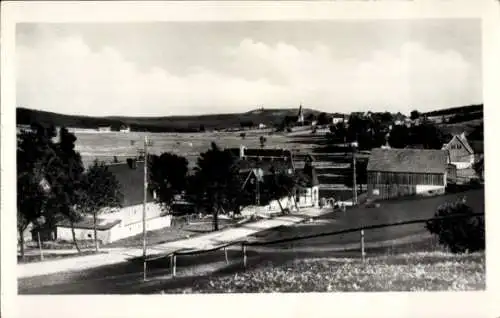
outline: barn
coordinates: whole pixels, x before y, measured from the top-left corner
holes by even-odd
[[[416,195],[435,195],[444,193],[447,183],[447,172],[449,160],[447,152],[443,150],[411,149],[385,149],[377,148],[372,150],[367,167],[367,171],[368,197],[373,200],[381,200]]]

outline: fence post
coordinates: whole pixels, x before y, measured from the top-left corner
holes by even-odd
[[[175,253],[173,253],[170,255],[170,259],[171,269],[172,277],[175,277],[176,273],[176,258]]]
[[[246,269],[247,263],[247,259],[246,246],[243,242],[242,244],[243,256],[243,260],[244,266]]]
[[[365,262],[365,252],[364,235],[364,231],[362,228],[361,233],[361,249],[362,261]]]
[[[177,254],[176,256],[174,252],[173,257],[173,271],[172,273],[174,278],[176,275],[176,266]]]
[[[226,264],[229,264],[227,251],[227,247],[224,247],[225,258]]]
[[[44,259],[42,244],[40,236],[40,230],[38,230],[37,233],[38,238],[38,242],[40,253],[40,258],[42,262]]]

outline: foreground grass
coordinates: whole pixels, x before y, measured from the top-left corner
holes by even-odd
[[[457,291],[480,290],[485,289],[485,258],[484,253],[479,253],[464,255],[455,255],[443,252],[419,252],[398,255],[380,256],[366,259],[365,263],[356,258],[334,258],[296,259],[277,266],[270,262],[242,273],[199,280],[190,288],[164,291],[168,293],[223,293],[234,292],[238,293],[255,292],[337,292],[360,291]]]

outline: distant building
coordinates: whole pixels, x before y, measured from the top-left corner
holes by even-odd
[[[101,132],[111,132],[111,127],[109,126],[102,126],[98,128],[98,131]]]
[[[129,133],[131,130],[129,126],[123,125],[120,128],[120,132],[125,133]]]
[[[143,172],[144,162],[138,162],[131,159],[126,163],[112,164],[107,167],[116,177],[120,183],[123,196],[120,208],[114,212],[98,214],[97,237],[104,244],[142,233],[143,225],[142,221],[143,209],[144,191]],[[154,202],[154,193],[147,191],[146,218],[146,229],[149,231],[171,226],[171,215],[165,215],[159,205]],[[93,217],[87,216],[82,220],[74,225],[77,240],[92,240],[94,235],[93,228]],[[71,225],[67,220],[57,223],[57,239],[62,240],[72,240]]]
[[[455,165],[459,169],[464,169],[471,168],[475,160],[475,156],[474,151],[471,146],[468,142],[464,132],[463,134],[453,136],[451,140],[441,148],[449,152],[450,159],[451,163]]]
[[[336,124],[345,122],[345,118],[343,116],[341,117],[334,116],[333,118],[332,116],[332,124],[336,125]]]
[[[386,199],[416,195],[435,195],[444,193],[447,183],[447,172],[449,160],[447,152],[443,150],[401,149],[386,149],[374,148],[371,153],[368,164],[367,169],[368,197],[375,200],[380,199]]]

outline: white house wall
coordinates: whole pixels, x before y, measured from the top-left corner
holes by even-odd
[[[142,220],[134,223],[125,224],[121,223],[113,227],[110,231],[110,243],[115,241],[142,233],[143,229]],[[171,226],[171,216],[167,214],[167,216],[151,218],[146,220],[146,231],[151,231],[160,229]]]
[[[416,185],[416,193],[421,195],[430,194],[442,194],[445,192],[445,188],[444,186],[434,185]]]
[[[267,215],[281,212],[281,209],[278,200],[272,200],[268,205],[264,206],[248,206],[242,209],[240,213],[244,216],[257,215]],[[319,198],[318,196],[319,190],[319,186],[314,186],[316,187],[303,189],[303,191],[299,197],[297,204],[298,208],[317,206],[319,202]],[[284,197],[280,200],[281,206],[285,209],[294,210],[296,207],[295,196],[291,197]]]
[[[117,211],[110,213],[101,213],[98,218],[112,221],[117,219],[122,221],[108,230],[98,230],[98,237],[104,244],[113,242],[117,240],[136,235],[142,233],[143,208],[142,204],[122,208]],[[171,226],[171,215],[161,216],[162,210],[158,204],[151,202],[146,204],[146,227],[147,231],[157,230],[163,228]],[[93,229],[75,229],[75,232],[77,240],[88,240],[94,237]],[[72,240],[71,228],[57,227],[57,237],[61,240]]]
[[[99,214],[99,218],[103,219],[112,220],[116,220],[118,219],[122,221],[122,223],[126,225],[138,222],[142,222],[143,214],[143,204],[138,204],[136,205],[130,206],[122,208],[115,212],[109,213],[103,213]],[[159,217],[161,215],[162,211],[161,207],[157,204],[153,202],[146,203],[146,218],[150,219],[151,218]]]

